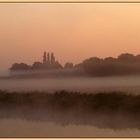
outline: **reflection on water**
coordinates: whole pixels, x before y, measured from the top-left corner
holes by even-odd
[[[135,119],[127,115],[115,114],[114,113],[110,114],[96,114],[92,115],[85,112],[84,114],[80,114],[76,112],[59,111],[53,110],[23,109],[17,108],[13,109],[13,110],[9,108],[8,110],[4,109],[2,110],[1,108],[0,119],[0,137],[140,137],[140,124],[139,117]]]
[[[71,125],[63,126],[50,122],[35,122],[17,119],[1,119],[0,122],[0,137],[140,137],[140,130],[134,129],[127,129],[115,130],[111,129],[97,128],[92,126],[84,125]]]

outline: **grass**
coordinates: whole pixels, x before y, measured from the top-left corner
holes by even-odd
[[[82,93],[76,92],[58,91],[51,94],[50,93],[34,91],[22,93],[23,92],[16,92],[0,91],[0,109],[2,108],[6,108],[23,107],[35,109],[46,109],[59,110],[68,111],[66,112],[73,110],[84,112],[88,112],[92,113],[96,112],[101,113],[112,113],[123,112],[135,115],[140,115],[140,95],[134,95],[123,92],[112,92],[106,93],[102,92],[94,94],[95,93]]]

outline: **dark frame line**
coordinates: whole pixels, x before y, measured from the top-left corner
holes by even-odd
[[[140,0],[138,1],[84,1],[86,0],[82,1],[65,1],[67,0],[63,1],[52,1],[54,0],[50,1],[51,0],[47,1],[43,0],[45,1],[27,1],[21,0],[23,1],[0,1],[0,3],[115,3],[113,4],[117,3],[120,4],[118,3],[122,4],[125,3],[123,4],[128,3],[140,3]]]

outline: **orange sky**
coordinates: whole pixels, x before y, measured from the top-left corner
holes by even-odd
[[[84,59],[93,56],[105,57],[108,56],[115,56],[115,57],[121,53],[127,52],[136,54],[140,53],[140,4],[101,4],[94,3],[92,4],[88,4],[84,3],[80,4],[59,4],[61,3],[51,4],[36,4],[21,4],[18,3],[14,4],[2,4],[1,2],[0,7],[0,69],[7,69],[12,63],[17,62],[24,62],[30,64],[35,61],[42,60],[42,54],[44,50],[49,51],[53,51],[56,55],[57,59],[63,64],[68,61],[71,61],[75,63],[81,62]]]

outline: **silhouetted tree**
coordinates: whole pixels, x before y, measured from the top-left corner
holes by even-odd
[[[140,55],[136,55],[135,57],[135,61],[138,63],[140,63]]]
[[[34,62],[32,66],[33,69],[41,69],[42,67],[42,63],[40,62]]]
[[[127,53],[124,53],[120,55],[117,58],[109,57],[103,59],[96,57],[92,57],[85,60],[81,63],[77,64],[74,66],[73,63],[70,63],[68,62],[64,65],[64,68],[70,68],[73,70],[70,72],[75,73],[78,75],[85,73],[84,74],[92,76],[100,76],[119,75],[123,75],[136,74],[140,74],[140,55],[135,55]],[[63,67],[58,61],[51,61],[54,63],[49,63],[47,62],[42,64],[41,62],[34,62],[32,66],[22,63],[14,63],[10,69],[12,71],[24,70],[37,69],[62,69]]]
[[[114,63],[117,59],[112,57],[107,57],[103,60],[106,62]]]
[[[23,70],[29,70],[31,67],[28,65],[24,63],[14,63],[10,69],[10,70],[14,71]]]
[[[128,63],[133,62],[135,61],[135,56],[133,54],[125,53],[123,54],[122,54],[118,56],[118,60],[124,62],[130,62]]]
[[[73,66],[74,68],[73,63],[67,62],[64,66],[64,68],[73,68]]]
[[[57,60],[54,64],[54,68],[57,69],[62,69],[63,67]]]

